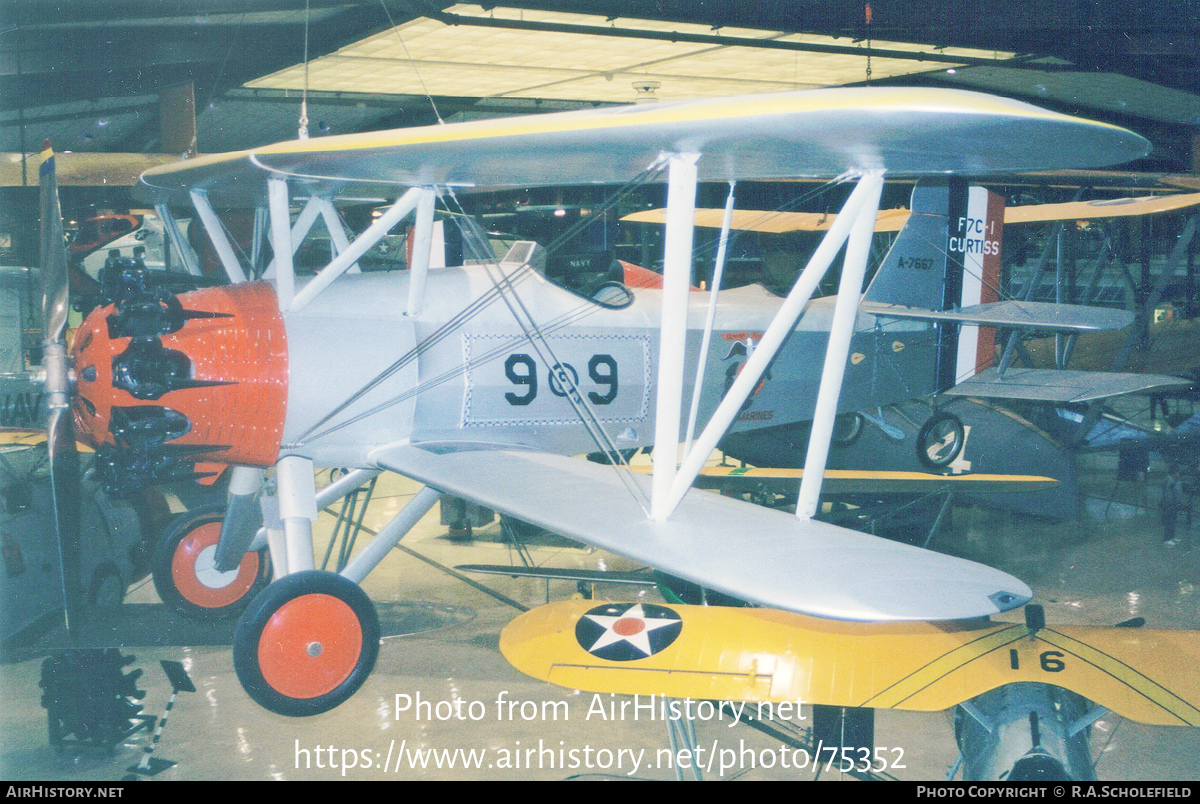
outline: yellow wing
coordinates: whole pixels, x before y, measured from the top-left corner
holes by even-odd
[[[1069,689],[1125,717],[1150,724],[1200,726],[1200,632],[1078,627],[1045,628],[1033,633],[1024,625],[986,622],[861,624],[825,620],[769,609],[595,603],[591,601],[570,601],[541,607],[520,616],[502,631],[500,649],[511,664],[528,675],[570,688],[624,694],[659,694],[678,698],[767,701],[927,711],[942,710],[1012,682],[1040,682]]]
[[[1155,215],[1200,205],[1200,193],[1181,194],[1006,207],[1004,223],[1008,225],[1073,220],[1086,220]],[[816,232],[827,231],[837,217],[833,214],[758,210],[734,210],[731,220],[731,230],[778,234],[797,231]],[[908,220],[909,210],[900,209],[882,210],[878,213],[875,232],[899,232]],[[724,209],[702,208],[695,211],[695,225],[710,228],[722,228]],[[626,215],[621,221],[665,224],[665,209],[652,209]]]

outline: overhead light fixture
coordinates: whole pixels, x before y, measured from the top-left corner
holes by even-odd
[[[658,98],[653,95],[661,86],[661,82],[656,80],[634,81],[632,85],[637,93],[634,103],[646,103],[657,102]]]

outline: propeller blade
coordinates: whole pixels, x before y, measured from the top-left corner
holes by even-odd
[[[69,313],[68,260],[63,230],[53,152],[48,141],[44,142],[39,177],[41,204],[40,280],[42,293],[44,390],[50,414],[47,431],[53,502],[53,523],[62,572],[63,605],[68,632],[73,634],[78,624],[81,607],[80,476],[71,405],[70,368],[65,339]]]
[[[75,634],[82,608],[80,517],[80,478],[79,457],[76,449],[72,410],[68,408],[51,409],[48,430],[48,446],[55,533],[62,572],[63,603],[68,633]]]
[[[41,227],[40,256],[41,287],[43,292],[42,307],[43,335],[46,342],[64,342],[69,310],[68,287],[68,259],[61,214],[56,176],[54,155],[48,139],[43,143],[42,160],[39,171]]]

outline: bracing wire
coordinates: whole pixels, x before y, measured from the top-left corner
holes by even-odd
[[[566,393],[565,397],[597,448],[617,471],[618,477],[649,516],[649,501],[640,487],[631,480],[628,472],[621,472],[620,468],[630,468],[568,372],[555,370],[561,365],[542,328],[538,325],[521,298],[514,290],[507,275],[491,257],[486,235],[472,218],[466,215],[451,189],[448,195],[462,214],[464,239],[476,252],[495,287],[501,290],[501,297],[515,320],[525,334],[525,340],[534,350],[549,373],[557,379]]]
[[[367,415],[397,404],[401,399],[392,400],[320,432],[316,432],[331,420],[445,338],[452,334],[468,321],[499,300],[504,288],[495,287],[474,300],[433,332],[424,340],[399,358],[301,434],[295,443],[300,444],[322,437],[360,420]],[[652,179],[665,168],[665,161],[659,160],[619,189],[616,194],[618,200]],[[512,287],[532,275],[535,270],[527,264],[506,277],[507,286]],[[597,209],[581,223],[587,224],[613,205],[615,201]],[[477,247],[480,259],[494,260],[489,248]],[[597,309],[593,303],[585,302],[576,309],[589,313]],[[468,217],[455,197],[454,202],[462,219]],[[552,244],[556,250],[564,241],[560,236]]]
[[[565,397],[596,447],[616,469],[629,468],[627,461],[567,372],[555,372],[559,363],[547,336],[573,324],[601,308],[589,300],[549,321],[538,324],[516,290],[518,284],[537,274],[530,264],[501,267],[480,224],[466,212],[451,188],[445,188],[441,196],[462,232],[464,244],[472,257],[482,265],[492,283],[492,287],[461,310],[310,427],[293,445],[303,444],[322,438],[411,399],[437,386],[460,377],[476,367],[501,357],[517,346],[529,345],[547,370],[558,380],[566,392]],[[332,425],[332,420],[485,310],[498,301],[504,303],[523,333],[481,353],[474,354],[462,363]],[[637,188],[652,180],[665,169],[666,160],[658,160],[595,208],[590,215],[577,222],[551,241],[546,248],[547,253],[553,254]],[[648,504],[644,491],[633,481],[630,472],[618,472],[619,477],[644,510]],[[848,178],[840,175],[792,201],[789,206],[801,204]]]

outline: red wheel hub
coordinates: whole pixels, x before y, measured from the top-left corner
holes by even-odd
[[[260,573],[260,558],[257,552],[247,552],[236,570],[225,573],[218,572],[212,567],[222,524],[217,521],[201,525],[193,530],[179,542],[172,557],[171,568],[172,580],[180,595],[189,602],[202,608],[217,609],[237,603],[252,589]]]
[[[351,675],[362,653],[363,633],[357,616],[350,606],[334,596],[323,594],[307,594],[286,602],[268,620],[259,638],[258,653],[259,669],[265,681],[279,693],[295,699],[315,698],[333,691]]]

